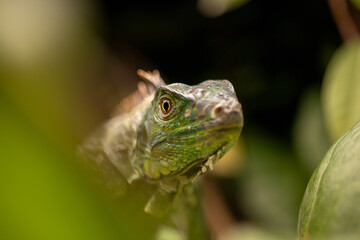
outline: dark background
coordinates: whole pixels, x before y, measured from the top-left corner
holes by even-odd
[[[301,94],[310,86],[320,87],[326,65],[333,52],[340,44],[341,40],[331,16],[327,1],[318,1],[310,3],[299,1],[261,1],[250,1],[250,2],[217,18],[206,18],[198,10],[195,1],[97,1],[102,22],[98,28],[98,33],[112,53],[134,67],[148,70],[159,69],[167,83],[180,82],[191,84],[196,84],[206,79],[229,79],[234,85],[239,99],[243,104],[246,127],[260,125],[276,135],[289,139],[294,116]]]

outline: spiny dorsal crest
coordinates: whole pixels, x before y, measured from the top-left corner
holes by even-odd
[[[149,96],[154,94],[158,88],[165,85],[163,79],[162,79],[158,70],[153,70],[153,72],[149,71],[145,71],[141,69],[140,69],[136,71],[138,75],[143,81],[138,82],[138,87],[136,91],[132,93],[121,101],[119,105],[116,108],[113,115],[121,114],[122,113],[129,112],[132,108],[138,104],[144,99]]]

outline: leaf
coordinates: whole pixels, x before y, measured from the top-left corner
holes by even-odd
[[[325,121],[329,135],[332,140],[336,140],[354,125],[358,121],[360,120],[360,46],[360,40],[357,39],[349,43],[345,44],[336,51],[328,66],[325,74],[322,93]]]
[[[359,9],[360,9],[360,0],[351,0],[352,3]]]
[[[293,239],[293,237],[289,235],[282,235],[276,234],[268,230],[257,227],[258,226],[251,225],[247,223],[239,224],[227,231],[226,231],[224,235],[219,238],[222,240],[240,240],[238,239],[245,240],[284,240]]]
[[[310,175],[319,164],[321,162],[322,158],[330,146],[330,145],[325,129],[321,112],[320,96],[320,92],[317,88],[312,88],[307,90],[301,100],[294,127],[293,134],[294,143],[296,152],[304,164],[308,169]]]
[[[296,235],[296,218],[298,214],[298,207],[301,202],[302,194],[305,189],[306,182],[301,173],[301,168],[295,157],[286,144],[258,130],[247,129],[248,136],[244,136],[245,140],[245,153],[246,159],[244,173],[239,179],[239,188],[238,192],[243,210],[247,216],[259,226],[273,231],[277,233],[293,234]]]
[[[331,147],[325,156],[320,165],[314,173],[310,180],[301,205],[298,221],[298,239],[360,239],[360,208],[357,206],[360,200],[360,122],[359,122]]]
[[[167,226],[161,226],[158,231],[155,239],[158,240],[183,240],[183,238],[179,232],[176,228],[174,228]]]
[[[139,195],[122,200],[110,201],[104,197],[90,185],[88,180],[75,163],[75,156],[65,153],[44,134],[17,108],[3,96],[0,88],[0,130],[1,134],[0,143],[0,239],[50,239],[54,240],[61,239],[115,239],[150,239],[155,233],[157,221],[144,213],[140,206],[144,205]]]

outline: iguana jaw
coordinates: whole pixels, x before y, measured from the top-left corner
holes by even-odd
[[[236,139],[232,139],[228,141],[223,143],[219,148],[208,156],[203,158],[200,158],[190,163],[178,172],[172,173],[172,175],[183,175],[187,176],[188,179],[191,180],[195,177],[209,171],[213,170],[214,166],[225,154],[236,142],[238,135],[237,135]],[[232,126],[227,126],[227,127],[216,130],[215,129],[212,131],[237,131],[239,135],[240,134],[242,127],[242,125],[236,125]]]
[[[201,158],[189,164],[184,168],[177,173],[173,173],[175,174],[184,175],[188,178],[186,179],[192,180],[193,178],[206,172],[213,169],[213,165],[217,162],[216,161],[220,159],[223,154],[225,148],[226,143],[217,150],[209,156],[206,158]]]

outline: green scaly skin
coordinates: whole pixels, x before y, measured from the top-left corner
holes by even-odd
[[[226,80],[208,80],[194,86],[190,86],[179,83],[165,85],[157,73],[140,72],[145,79],[150,78],[157,80],[157,84],[152,84],[157,88],[142,95],[142,100],[138,103],[133,105],[131,109],[118,115],[111,119],[95,134],[86,141],[80,150],[81,154],[92,160],[94,166],[100,170],[105,186],[120,195],[125,192],[128,184],[140,179],[152,185],[158,186],[156,191],[151,197],[145,208],[146,212],[156,215],[163,215],[184,189],[194,181],[195,177],[213,169],[213,165],[235,144],[241,132],[243,124],[243,117],[240,103],[238,101],[232,84]],[[163,105],[164,98],[168,105]]]

